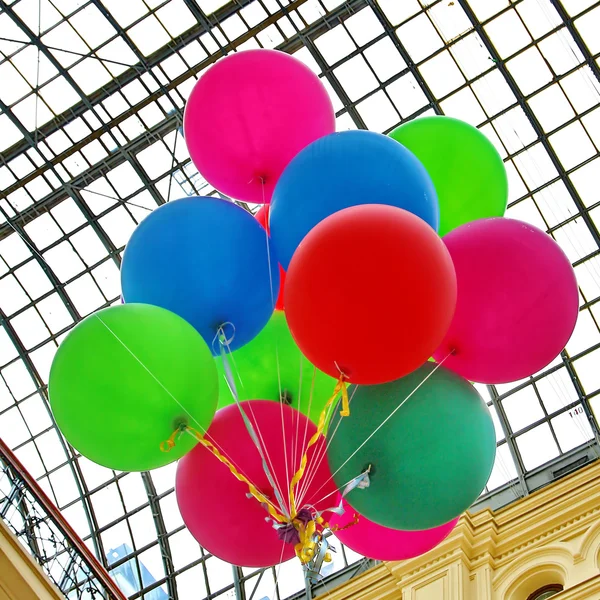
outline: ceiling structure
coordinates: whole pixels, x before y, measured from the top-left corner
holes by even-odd
[[[496,466],[478,505],[501,506],[600,456],[596,415],[600,413],[600,58],[600,2],[585,0],[247,0],[0,0],[0,434],[133,599],[241,598],[261,600],[320,593],[329,583],[305,591],[301,570],[294,562],[266,571],[233,568],[201,550],[185,528],[175,504],[173,465],[148,473],[113,473],[74,453],[55,428],[47,401],[48,372],[57,346],[74,324],[95,310],[120,302],[119,268],[123,249],[136,224],[160,204],[188,195],[217,194],[191,164],[182,136],[182,109],[200,73],[228,52],[257,47],[277,48],[293,54],[322,77],[337,110],[338,130],[365,128],[385,133],[406,119],[437,113],[458,117],[480,127],[499,149],[508,170],[510,189],[508,216],[525,220],[551,233],[574,264],[580,288],[580,315],[574,335],[561,356],[536,376],[513,384],[478,388],[490,405],[496,424],[498,451]],[[348,577],[369,564],[345,548],[328,568],[331,577]]]

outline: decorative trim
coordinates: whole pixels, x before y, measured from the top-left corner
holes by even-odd
[[[472,600],[513,600],[514,593],[529,593],[545,584],[561,583],[566,588],[556,596],[556,600],[589,600],[600,597],[600,575],[598,569],[600,546],[600,460],[533,494],[495,512],[488,508],[473,514],[466,512],[450,536],[435,549],[423,556],[408,561],[384,563],[361,576],[332,591],[328,600],[390,600],[398,598],[398,587],[402,589],[402,598],[413,598],[419,589],[419,597],[428,600],[426,586],[441,578],[446,578],[444,597],[430,600],[463,600],[463,595]],[[545,572],[550,580],[544,580]]]

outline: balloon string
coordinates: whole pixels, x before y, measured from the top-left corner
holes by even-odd
[[[296,460],[298,457],[298,451],[305,446],[301,445],[299,448],[298,444],[300,429],[300,419],[302,391],[303,369],[303,356],[300,352],[299,363],[299,377],[297,399],[297,404],[296,408],[299,414],[293,413],[297,418],[292,419],[295,423],[295,428],[294,443],[292,449],[292,469],[294,469],[296,464]],[[310,415],[310,406],[305,414]],[[305,427],[308,423],[308,420],[305,421]]]
[[[188,416],[191,420],[195,422],[199,428],[206,432],[202,426],[190,412],[179,401],[169,390],[140,359],[108,324],[96,313],[95,317],[139,364],[172,399]],[[197,440],[204,439],[201,434],[187,425],[182,423],[171,435],[166,441],[161,442],[160,447],[161,451],[168,452],[176,445],[176,441],[184,431],[191,432]],[[214,454],[223,462],[227,464],[237,477],[245,482],[255,490],[258,491],[255,485],[250,482],[244,475],[239,472],[233,463],[218,450],[215,445],[205,440],[211,447]],[[274,511],[275,509],[271,503],[267,499],[267,506],[270,504]]]
[[[201,428],[203,427],[198,421],[186,408],[154,374],[117,334],[111,328],[99,315],[99,313],[95,313],[93,316],[98,320],[135,360],[166,393],[186,414],[189,418],[197,424]]]
[[[344,514],[345,510],[343,507],[343,499],[352,491],[357,488],[362,489],[368,488],[370,485],[370,477],[369,477],[372,466],[370,463],[367,468],[362,473],[348,481],[347,483],[333,490],[315,502],[313,504],[319,504],[331,496],[340,493],[341,497],[338,506],[325,509],[321,512],[330,512],[336,514]]]
[[[228,359],[226,349],[231,353],[228,341],[220,328],[217,334],[220,347],[220,353],[224,374],[232,395],[241,415],[244,424],[249,435],[261,458],[263,470],[268,480],[274,491],[275,496],[282,512],[287,514],[287,510],[283,500],[283,496],[280,490],[279,482],[271,471],[273,467],[268,451],[262,437],[258,423],[254,416],[251,402],[247,405],[253,417],[256,429],[248,417],[239,399],[235,382]],[[289,474],[286,478],[286,483],[289,479]],[[286,465],[286,474],[287,472],[287,463]]]
[[[280,414],[282,429],[282,438],[284,450],[284,460],[286,476],[286,483],[290,477],[288,465],[288,454],[286,429],[283,406],[281,402],[282,394],[282,389],[278,342],[276,337],[275,344],[275,350],[277,370],[278,386],[280,402]],[[275,309],[276,299],[274,291],[273,280],[272,255],[271,256],[269,233],[269,211],[266,211],[265,230],[265,238],[270,290],[271,302],[271,306],[273,310]],[[266,206],[265,181],[264,177],[260,176],[262,198],[263,206]],[[282,510],[286,510],[282,503]],[[287,507],[289,508],[291,512],[291,507]]]
[[[343,408],[340,413],[341,417],[349,416],[349,405],[347,389],[344,375],[341,374],[333,392],[333,393],[326,403],[320,415],[317,430],[310,439],[303,454],[299,468],[294,475],[290,483],[289,490],[289,500],[290,512],[292,519],[297,515],[295,492],[296,485],[301,481],[305,471],[308,458],[308,451],[319,439],[325,427],[327,411],[341,392]]]
[[[249,493],[265,507],[273,519],[281,523],[285,523],[289,520],[279,512],[271,501],[253,484],[248,479],[244,474],[240,472],[230,460],[220,452],[216,446],[195,429],[186,425],[183,425],[174,431],[167,441],[162,442],[160,447],[163,452],[168,452],[175,446],[177,438],[184,432],[191,434],[198,442],[208,450],[221,462],[227,466],[232,474],[240,481],[248,486]]]
[[[310,389],[308,407],[306,411],[306,415],[310,415],[312,406],[314,391],[317,370],[315,366],[313,366],[313,373],[311,379],[311,385]],[[308,426],[311,419],[305,419],[304,424],[304,430],[301,444],[298,449],[303,449],[307,440],[308,430]],[[300,382],[302,379],[302,361],[300,367]],[[300,412],[300,391],[299,389],[298,409]],[[302,360],[302,353],[301,355],[301,362]],[[304,482],[306,484],[306,478]],[[294,460],[294,465],[296,464]],[[310,465],[309,468],[310,471]]]
[[[308,468],[308,472],[303,481],[299,495],[299,504],[303,505],[303,500],[310,487],[310,485],[314,479],[323,460],[327,455],[328,450],[334,439],[342,421],[340,418],[336,424],[332,434],[330,435],[328,429],[326,433],[327,437],[327,444],[318,449],[317,453],[318,459],[313,458]],[[349,399],[349,404],[351,404],[354,395],[358,389],[358,385],[353,386],[352,394]]]
[[[302,499],[309,488],[316,474],[324,456],[325,456],[331,440],[329,440],[327,446],[323,451],[321,456],[319,458],[319,452],[317,451],[317,456],[313,458],[311,465],[309,465],[307,475],[304,479],[304,483],[299,494],[300,504]],[[345,417],[350,415],[350,400],[348,396],[347,387],[343,386],[342,391],[342,408],[340,412],[340,416]],[[327,412],[325,418],[327,421],[327,426],[323,433],[326,435],[328,430],[329,422],[327,418],[332,405],[328,403],[323,410],[323,414]],[[346,377],[336,363],[335,363],[340,373],[340,380],[345,380]],[[313,466],[313,472],[309,478],[308,474],[311,469]],[[337,423],[336,431],[341,421],[341,420]],[[354,389],[353,394],[356,392],[357,386]]]

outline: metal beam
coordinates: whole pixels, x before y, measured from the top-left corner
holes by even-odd
[[[568,177],[562,164],[553,149],[546,134],[533,111],[529,106],[502,58],[497,51],[486,31],[476,17],[467,0],[456,0],[460,5],[469,19],[474,29],[479,35],[482,41],[506,82],[517,99],[519,105],[530,122],[538,140],[542,145],[566,187],[591,234],[596,244],[600,247],[600,234],[593,220],[590,216],[577,190]]]

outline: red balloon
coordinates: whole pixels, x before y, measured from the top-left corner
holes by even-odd
[[[269,204],[264,204],[255,214],[255,218],[267,231],[270,235],[269,226]]]
[[[199,443],[192,451],[184,456],[178,463],[175,488],[180,512],[187,527],[196,540],[208,551],[226,562],[247,567],[268,567],[295,556],[294,545],[282,542],[272,524],[267,522],[268,513],[254,497],[247,498],[248,486],[234,477],[229,468]],[[291,407],[264,400],[251,400],[240,403],[259,436],[275,480],[287,505],[289,483],[298,467],[309,439],[316,431],[316,426],[306,417]],[[239,407],[234,404],[218,410],[206,436],[260,491],[277,505],[274,492],[263,469],[261,458],[246,429]],[[301,491],[304,485],[309,483],[305,496],[319,511],[334,505],[336,488],[325,457],[325,438],[321,437],[317,443],[309,449],[307,470],[297,489]],[[318,467],[310,461],[317,459]]]
[[[320,223],[304,238],[293,257],[288,270],[285,294],[286,315],[291,332],[304,355],[321,370],[334,377],[343,373],[350,382],[360,384],[379,384],[397,379],[413,371],[426,361],[441,342],[451,322],[456,302],[456,278],[451,258],[443,242],[426,222],[403,209],[381,205],[360,205],[337,212]]]
[[[393,529],[379,525],[358,514],[344,499],[343,504],[346,511],[342,516],[334,515],[330,520],[330,526],[339,527],[339,531],[334,532],[335,536],[345,545],[354,551],[362,555],[376,560],[389,561],[405,560],[419,556],[431,550],[443,541],[451,532],[457,524],[459,516],[448,523],[431,529],[418,531],[406,531]],[[354,524],[355,515],[359,516],[358,521]]]
[[[270,204],[265,204],[256,212],[255,217],[256,219],[267,231],[270,235],[269,222],[269,212]],[[284,310],[284,288],[286,273],[280,264],[279,268],[280,280],[279,294],[275,306],[275,310]]]

